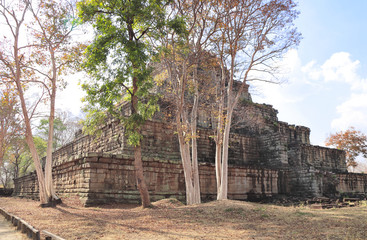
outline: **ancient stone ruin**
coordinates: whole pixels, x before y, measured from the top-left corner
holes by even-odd
[[[229,152],[229,199],[255,200],[278,196],[293,196],[306,198],[322,196],[331,196],[367,194],[367,175],[347,172],[344,151],[311,145],[309,140],[310,128],[292,125],[278,120],[277,111],[270,105],[253,103],[247,91],[236,113],[252,117],[244,120],[232,128]],[[127,144],[122,124],[116,119],[110,118],[102,128],[102,135],[97,138],[80,134],[76,135],[75,140],[54,152],[53,157],[53,167],[54,181],[58,194],[77,195],[87,205],[114,202],[139,202],[140,198],[135,182],[132,147]],[[173,197],[185,201],[184,178],[177,139],[174,125],[168,124],[158,112],[153,119],[146,122],[142,132],[144,136],[142,147],[145,174],[152,200]],[[203,110],[199,115],[199,128],[198,151],[202,200],[216,199],[216,184],[214,164],[215,146],[213,138],[213,117]],[[38,198],[38,188],[35,172],[15,180],[14,196]]]

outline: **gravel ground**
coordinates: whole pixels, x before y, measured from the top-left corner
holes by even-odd
[[[13,227],[1,214],[0,216],[0,239],[3,240],[26,240],[28,239],[25,235],[20,233],[21,232],[16,231],[15,227]]]

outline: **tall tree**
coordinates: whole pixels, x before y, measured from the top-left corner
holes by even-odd
[[[205,98],[209,91],[208,77],[201,73],[198,69],[205,69],[207,75],[210,70],[209,63],[213,58],[209,53],[209,39],[216,29],[216,22],[210,21],[211,15],[215,6],[210,1],[190,0],[178,0],[171,2],[171,8],[172,12],[168,14],[167,27],[162,29],[161,41],[162,47],[161,60],[166,69],[168,79],[166,79],[165,100],[168,101],[170,99],[175,108],[175,121],[184,173],[186,190],[186,201],[187,205],[200,203],[200,192],[199,173],[197,153],[197,142],[198,134],[197,130],[199,106],[203,106]]]
[[[152,58],[152,52],[151,43],[156,37],[157,30],[162,26],[164,18],[163,1],[159,0],[90,0],[79,3],[80,16],[84,22],[92,22],[95,30],[94,42],[87,48],[85,68],[95,82],[83,85],[88,94],[86,99],[89,103],[90,118],[87,124],[97,123],[96,119],[102,119],[105,110],[122,120],[125,126],[128,142],[134,147],[134,165],[137,184],[141,196],[143,208],[151,205],[148,189],[144,178],[141,154],[141,128],[145,120],[152,116],[156,108],[155,99],[150,96],[149,90],[152,86],[151,71],[149,64]],[[121,101],[124,94],[130,102],[130,115],[124,117],[115,105]]]
[[[274,75],[274,60],[281,57],[289,48],[298,44],[300,37],[293,25],[293,21],[297,17],[298,13],[295,9],[296,5],[293,0],[218,0],[214,2],[219,6],[215,10],[220,20],[218,30],[212,39],[221,69],[221,80],[218,89],[222,92],[219,96],[218,118],[216,141],[216,156],[215,158],[218,194],[216,199],[227,199],[228,187],[228,151],[230,130],[232,122],[233,112],[243,92],[248,81],[258,80],[269,81],[273,80],[266,74]]]
[[[44,175],[39,157],[36,151],[36,147],[34,146],[31,124],[31,119],[34,112],[29,110],[26,105],[26,101],[24,92],[24,88],[26,87],[24,80],[32,78],[32,72],[27,71],[25,67],[30,63],[30,57],[25,50],[28,47],[23,45],[20,41],[24,24],[26,14],[29,10],[29,3],[21,1],[8,4],[4,1],[0,1],[0,5],[1,9],[0,12],[3,19],[11,34],[11,41],[4,37],[0,55],[1,82],[6,83],[15,83],[17,92],[21,106],[25,128],[25,137],[30,149],[37,173],[37,177],[39,185],[40,203],[45,205],[48,201],[48,197],[46,193]]]
[[[345,131],[341,131],[334,134],[330,134],[330,136],[326,139],[325,146],[333,146],[337,148],[346,152],[346,159],[347,167],[353,167],[353,168],[357,167],[358,163],[356,162],[356,158],[360,155],[367,159],[367,135],[358,130],[353,127],[351,127]]]
[[[1,49],[0,59],[1,63],[1,76],[3,82],[11,82],[16,85],[17,93],[19,98],[24,120],[26,141],[30,149],[37,173],[40,192],[40,198],[41,204],[46,204],[53,200],[58,198],[53,187],[52,178],[52,148],[53,124],[57,84],[60,80],[59,78],[71,64],[77,60],[80,55],[80,45],[73,45],[74,40],[71,39],[71,32],[78,23],[72,17],[72,5],[63,1],[44,0],[32,1],[25,0],[8,4],[4,1],[0,2],[1,14],[9,31],[12,38],[12,42],[8,41],[9,47]],[[36,110],[37,104],[48,99],[50,108],[49,116],[49,133],[45,172],[43,171],[38,153],[37,153],[32,131],[31,122],[32,117]],[[33,108],[27,107],[25,92],[28,88],[34,87],[36,85],[40,86],[47,95],[47,98],[39,98]],[[30,12],[31,21],[27,23],[28,28],[24,30],[25,17],[28,12]]]
[[[49,101],[48,136],[48,142],[45,169],[45,185],[47,194],[51,200],[58,200],[59,198],[56,194],[53,184],[52,175],[52,160],[54,129],[56,96],[57,90],[63,82],[62,75],[71,69],[71,65],[78,61],[85,46],[72,38],[72,33],[78,25],[78,20],[75,15],[75,4],[68,1],[44,0],[38,1],[33,1],[30,9],[35,20],[33,34],[36,39],[35,45],[38,51],[34,51],[33,55],[40,59],[37,63],[41,68],[32,68],[32,70],[39,74],[41,78],[44,78],[44,86],[49,97]]]

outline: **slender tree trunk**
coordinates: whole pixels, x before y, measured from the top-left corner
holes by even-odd
[[[199,169],[197,155],[197,140],[195,137],[192,142],[192,166],[193,178],[194,196],[194,203],[192,204],[196,204],[201,203],[200,183],[199,173]]]
[[[200,187],[199,170],[197,154],[197,117],[199,101],[199,95],[198,84],[196,80],[197,74],[197,68],[195,68],[194,72],[194,76],[193,78],[195,86],[195,90],[194,103],[192,108],[191,119],[191,124],[192,144],[191,148],[192,156],[192,166],[193,182],[194,200],[194,204],[197,204],[201,202],[200,191]]]
[[[197,100],[196,98],[192,111],[191,125],[189,123],[186,110],[184,104],[185,81],[180,82],[180,90],[178,94],[177,104],[177,108],[176,121],[179,143],[180,150],[184,173],[185,178],[186,196],[186,201],[187,205],[197,204],[201,202],[200,197],[200,191],[199,174],[197,156],[196,124],[197,124]],[[185,139],[185,135],[190,131],[193,137],[189,140],[190,139]],[[190,141],[191,140],[192,144],[192,157],[190,151]],[[186,80],[186,74],[181,78]]]
[[[34,163],[37,175],[39,186],[39,192],[40,200],[41,204],[46,204],[48,200],[45,185],[45,179],[41,164],[40,159],[38,154],[33,140],[33,136],[31,128],[30,121],[28,114],[23,91],[23,88],[20,81],[21,79],[20,63],[20,59],[18,55],[18,45],[19,29],[18,27],[15,35],[14,46],[14,58],[16,62],[15,71],[16,71],[15,76],[15,80],[19,95],[22,110],[26,129],[26,141],[29,147]]]
[[[147,186],[145,181],[143,169],[143,166],[141,150],[141,142],[140,140],[136,146],[134,146],[134,163],[136,180],[138,189],[140,193],[143,208],[146,208],[151,206],[150,198]],[[135,76],[133,79],[133,94],[131,97],[131,114],[137,114],[138,100],[137,96],[136,96],[138,89],[137,83],[137,79]],[[139,134],[140,134],[140,126],[133,130]]]
[[[140,144],[136,146],[134,146],[134,159],[135,157],[134,163],[136,180],[138,189],[140,193],[143,208],[146,208],[151,206],[150,198],[147,186],[144,177],[143,168],[143,164],[141,154],[141,148]]]
[[[186,204],[189,205],[194,204],[193,174],[192,169],[191,162],[190,149],[186,137],[188,129],[187,113],[186,113],[184,96],[186,84],[187,75],[186,74],[186,65],[187,64],[183,63],[182,70],[183,74],[180,80],[178,73],[176,72],[177,66],[174,66],[175,76],[176,81],[177,85],[176,100],[176,109],[177,107],[176,116],[176,122],[180,151],[183,168],[185,181],[186,195]]]
[[[222,142],[221,158],[220,181],[219,190],[217,193],[217,200],[223,200],[228,198],[228,157],[229,141],[231,125],[234,108],[238,100],[239,93],[235,96],[233,96],[233,85],[234,73],[235,69],[234,66],[236,53],[232,53],[231,60],[231,64],[230,75],[228,81],[227,91],[226,110],[226,116],[225,120],[224,129],[221,128],[217,130],[221,132],[223,143]],[[225,68],[223,62],[221,63],[222,75],[222,87],[224,87],[225,73]],[[221,96],[222,102],[224,106],[224,98],[225,97]],[[219,149],[216,150],[219,152]]]
[[[223,179],[222,178],[222,173],[223,169],[222,165],[223,157],[223,140],[224,130],[223,128],[225,119],[224,117],[224,113],[225,95],[224,97],[225,90],[224,92],[226,76],[225,69],[224,65],[222,63],[221,68],[221,77],[218,84],[219,88],[218,93],[219,97],[218,116],[217,114],[218,120],[216,128],[217,130],[215,141],[216,139],[216,144],[215,167],[216,172],[217,190],[217,200],[221,199],[220,198]]]
[[[221,178],[222,166],[221,167],[222,159],[222,124],[223,120],[222,115],[222,110],[223,109],[219,108],[220,110],[217,129],[216,140],[216,146],[215,165],[216,174],[217,190],[217,196],[220,191],[220,187],[222,182]]]
[[[186,201],[187,205],[197,204],[201,202],[200,197],[200,191],[199,176],[197,156],[197,144],[194,136],[191,140],[192,144],[192,149],[193,157],[190,156],[190,144],[186,141],[185,137],[185,133],[183,129],[180,115],[178,114],[176,118],[177,129],[179,142],[180,151],[183,167],[185,180],[186,194]]]
[[[221,174],[221,183],[217,197],[218,200],[228,199],[227,193],[228,195],[228,155],[229,141],[230,129],[231,123],[232,111],[229,110],[227,114],[226,124],[225,125],[223,137],[222,155]]]
[[[26,121],[26,141],[29,147],[34,163],[37,175],[38,182],[39,186],[39,195],[41,204],[46,204],[48,201],[48,199],[45,186],[45,179],[44,175],[40,161],[35,145],[33,141],[33,137],[30,126],[29,121]]]
[[[221,176],[222,168],[222,156],[223,136],[223,120],[224,122],[223,114],[224,96],[223,91],[225,80],[225,75],[224,68],[222,68],[222,75],[219,86],[220,86],[218,95],[219,94],[220,98],[219,99],[218,116],[218,120],[216,128],[217,128],[216,139],[215,137],[216,145],[215,166],[216,173],[217,189],[217,196],[220,191],[220,187],[222,182]]]
[[[54,96],[55,95],[51,94],[51,109],[49,119],[49,126],[48,137],[46,154],[45,173],[45,177],[46,189],[47,195],[50,201],[52,200],[51,188],[52,184],[52,159],[53,143],[53,139],[54,119],[54,109],[53,111],[54,103]]]
[[[14,175],[13,179],[15,179],[19,177],[19,173],[20,157],[19,151],[18,149],[16,155],[15,153],[15,158]]]
[[[194,193],[193,188],[192,171],[190,157],[190,153],[188,144],[185,141],[184,132],[182,128],[181,124],[180,115],[176,116],[176,120],[178,133],[179,144],[181,157],[183,166],[185,180],[186,196],[186,201],[187,205],[195,204],[194,203]]]
[[[45,183],[47,195],[49,201],[56,200],[60,199],[59,198],[56,194],[56,192],[53,184],[52,169],[52,154],[54,149],[53,148],[54,127],[55,111],[56,89],[57,91],[56,83],[57,79],[56,64],[53,50],[51,48],[50,52],[52,65],[52,78],[51,82],[52,82],[50,101],[50,108],[49,125],[48,138],[46,154],[45,175]]]
[[[46,189],[47,195],[50,201],[53,199],[58,199],[55,192],[53,184],[52,171],[52,162],[53,142],[54,123],[55,113],[54,105],[55,103],[55,96],[56,95],[52,94],[51,99],[51,109],[49,119],[49,127],[48,138],[46,154],[45,173],[45,179]]]

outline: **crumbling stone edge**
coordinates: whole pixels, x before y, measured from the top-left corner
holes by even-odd
[[[22,219],[9,213],[2,208],[0,208],[0,214],[1,214],[16,227],[18,228],[16,229],[27,235],[27,237],[33,240],[41,240],[40,235],[41,231],[45,236],[44,240],[66,240],[62,238],[47,231],[43,230],[42,231],[38,230]]]

